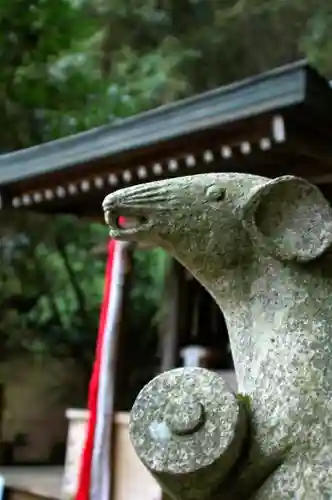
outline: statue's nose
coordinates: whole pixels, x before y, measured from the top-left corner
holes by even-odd
[[[118,200],[118,196],[114,193],[109,193],[104,199],[102,203],[102,208],[104,213],[104,217],[106,224],[110,226],[117,225],[118,223],[119,209]]]
[[[121,203],[121,199],[117,192],[113,192],[113,193],[108,194],[104,199],[102,203],[102,207],[105,213],[106,212],[113,212],[120,209],[122,205]]]

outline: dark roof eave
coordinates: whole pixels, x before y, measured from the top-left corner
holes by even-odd
[[[95,160],[130,152],[165,142],[206,129],[222,126],[224,124],[304,102],[306,95],[306,75],[312,71],[303,60],[224,87],[152,110],[124,120],[118,124],[106,125],[85,132],[16,152],[0,155],[0,185],[7,185],[27,179],[63,170]]]

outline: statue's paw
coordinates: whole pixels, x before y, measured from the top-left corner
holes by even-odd
[[[235,472],[236,464],[242,455],[249,429],[246,400],[233,394],[219,374],[200,368],[179,368],[164,373],[156,377],[144,387],[136,399],[131,413],[130,434],[133,445],[140,459],[171,497],[192,500],[209,498],[227,478],[231,471]]]

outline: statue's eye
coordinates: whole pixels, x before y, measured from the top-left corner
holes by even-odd
[[[206,191],[206,195],[209,199],[209,200],[218,202],[224,200],[226,195],[226,189],[221,187],[215,186],[209,186]]]

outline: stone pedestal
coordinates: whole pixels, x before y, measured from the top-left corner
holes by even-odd
[[[87,427],[87,422],[89,413],[87,410],[79,409],[68,409],[66,413],[66,417],[68,420],[68,432],[65,465],[62,493],[63,491],[63,497],[67,499],[73,498],[76,492],[77,487],[81,456]]]
[[[155,480],[144,467],[134,451],[129,438],[129,415],[126,413],[115,413],[114,442],[114,451],[113,458],[114,462],[113,475],[113,496],[112,500],[160,500],[161,496],[161,491],[159,486]],[[75,495],[78,483],[81,456],[87,427],[88,411],[80,409],[68,409],[66,413],[68,421],[68,432],[67,447],[63,485],[63,499],[72,499]]]

